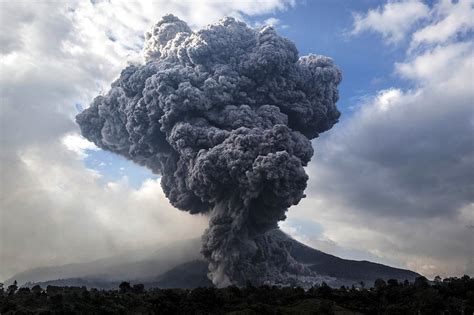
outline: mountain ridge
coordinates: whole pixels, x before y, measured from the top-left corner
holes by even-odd
[[[200,286],[213,286],[207,277],[207,263],[199,253],[200,245],[200,239],[196,238],[178,242],[159,249],[150,255],[138,260],[131,257],[125,262],[114,263],[114,257],[107,258],[85,263],[78,263],[60,266],[37,268],[18,274],[7,280],[7,284],[16,280],[20,284],[31,286],[35,284],[46,285],[95,287],[101,289],[109,289],[114,288],[122,281],[128,281],[136,283],[143,283],[148,288],[154,287],[167,288],[179,287],[184,288],[192,288]],[[355,285],[360,285],[360,283],[371,284],[378,278],[386,280],[391,279],[414,281],[419,274],[412,271],[363,260],[361,261],[345,259],[320,251],[293,239],[280,230],[277,229],[269,232],[271,236],[279,241],[284,242],[290,253],[297,261],[308,266],[311,270],[328,279],[328,285],[335,287]],[[90,272],[84,272],[89,267]],[[107,263],[112,263],[108,267]]]

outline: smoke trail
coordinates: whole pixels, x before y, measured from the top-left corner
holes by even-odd
[[[293,42],[279,36],[271,27],[254,30],[230,17],[197,32],[192,32],[186,23],[171,15],[167,15],[146,34],[145,52],[146,64],[131,65],[124,69],[107,94],[95,98],[90,107],[76,117],[84,136],[101,148],[117,153],[162,175],[161,183],[166,196],[175,207],[193,213],[208,213],[210,217],[209,227],[204,234],[202,253],[209,262],[209,277],[218,286],[244,282],[247,278],[257,283],[270,282],[285,282],[294,275],[311,273],[289,255],[283,243],[269,236],[264,232],[277,227],[278,221],[285,219],[285,211],[303,198],[308,177],[303,169],[314,155],[310,140],[332,127],[341,115],[335,105],[338,98],[337,86],[341,80],[341,74],[330,58],[314,55],[299,57]]]

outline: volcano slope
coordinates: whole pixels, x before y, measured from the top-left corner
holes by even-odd
[[[136,259],[130,258],[126,261],[118,263],[116,257],[85,263],[79,263],[70,265],[39,268],[20,273],[7,280],[7,285],[17,279],[19,284],[24,284],[28,282],[28,287],[39,283],[43,288],[48,285],[67,286],[85,286],[89,288],[109,289],[116,288],[122,280],[145,284],[147,288],[192,288],[214,286],[207,276],[207,263],[198,251],[200,239],[191,239],[171,244],[156,251],[153,255]],[[373,262],[350,260],[331,255],[310,247],[293,239],[277,228],[266,233],[281,246],[285,247],[289,252],[299,263],[303,264],[319,275],[319,282],[304,281],[305,288],[324,282],[333,287],[348,286],[355,285],[359,287],[362,281],[368,287],[372,286],[376,279],[396,279],[400,281],[406,280],[413,282],[419,274],[409,270],[396,268]],[[178,252],[186,252],[186,255],[177,256]],[[111,268],[106,268],[106,264],[111,264]],[[152,270],[153,265],[156,266],[154,274]],[[104,268],[108,269],[108,273],[104,273]],[[305,275],[301,275],[302,281]]]
[[[407,280],[412,282],[421,275],[409,270],[391,267],[381,264],[368,261],[362,261],[350,260],[331,255],[310,247],[293,239],[277,228],[266,233],[281,246],[287,248],[290,254],[300,263],[308,267],[317,274],[320,275],[320,281],[325,282],[332,287],[349,286],[354,285],[359,286],[362,282],[368,286],[372,286],[376,279],[381,279],[385,280],[394,279],[401,281]],[[196,259],[179,265],[157,277],[155,281],[147,282],[147,287],[175,288],[174,287],[192,288],[200,286],[212,286],[206,275],[206,268],[207,264],[204,260]],[[300,281],[294,285],[302,285],[308,287],[317,284],[305,280],[302,274]]]

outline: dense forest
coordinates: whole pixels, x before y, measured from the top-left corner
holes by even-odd
[[[357,287],[332,288],[323,283],[305,291],[301,288],[268,286],[255,287],[249,282],[242,287],[231,286],[223,289],[211,288],[181,289],[145,289],[144,285],[122,282],[116,290],[107,290],[88,289],[84,287],[65,287],[49,286],[43,289],[38,285],[31,287],[19,287],[15,284],[6,287],[0,286],[0,314],[217,314],[474,314],[474,279],[466,275],[461,278],[447,278],[443,280],[438,277],[433,282],[419,276],[412,284],[407,281],[401,283],[396,280],[377,280],[372,288],[366,288],[363,283]]]

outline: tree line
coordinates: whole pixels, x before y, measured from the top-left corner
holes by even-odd
[[[460,278],[454,277],[443,279],[438,277],[433,281],[429,281],[424,277],[417,278],[414,282],[378,279],[370,289],[360,286],[333,288],[324,283],[314,286],[307,290],[297,287],[253,286],[250,281],[243,287],[232,286],[220,289],[210,287],[191,289],[163,289],[155,288],[145,289],[144,284],[132,284],[123,281],[116,290],[100,290],[83,287],[62,287],[49,285],[45,288],[35,285],[31,287],[18,287],[17,282],[7,287],[0,285],[0,314],[128,314],[132,313],[137,314],[464,314],[474,314],[474,279],[466,275]]]

